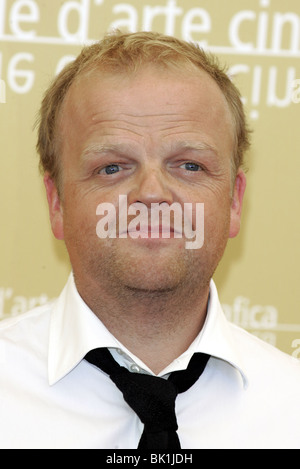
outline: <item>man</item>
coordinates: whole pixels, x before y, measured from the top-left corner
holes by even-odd
[[[65,241],[72,267],[72,273],[64,290],[56,302],[1,323],[1,342],[4,355],[1,364],[1,424],[0,446],[4,448],[151,448],[300,448],[299,416],[300,363],[227,322],[221,309],[212,276],[223,254],[228,238],[238,235],[246,181],[242,166],[244,153],[248,146],[248,133],[239,93],[215,61],[193,45],[154,33],[115,34],[88,48],[56,78],[46,94],[41,107],[38,144],[49,206],[51,225],[55,237]],[[160,207],[182,208],[181,222],[170,209],[169,237],[163,220],[152,222],[152,211]],[[198,374],[183,392],[175,380],[176,371],[189,369],[194,361],[201,360],[194,368]],[[188,233],[196,234],[204,230],[204,243],[194,249],[187,249]],[[157,402],[174,393],[167,418]],[[162,397],[143,397],[144,391],[155,394],[161,388]],[[124,208],[120,202],[125,200],[126,224],[119,215]],[[198,224],[200,210],[204,206],[204,223]],[[143,212],[143,222],[133,222]],[[164,427],[169,418],[174,423]],[[139,410],[132,403],[134,396]]]

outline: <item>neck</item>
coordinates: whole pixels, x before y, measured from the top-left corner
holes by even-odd
[[[125,347],[138,357],[156,374],[160,372],[175,359],[188,349],[201,330],[205,321],[209,291],[209,285],[195,291],[190,286],[189,291],[184,287],[184,292],[177,288],[176,290],[158,291],[137,290],[124,287],[117,292],[111,285],[108,289],[102,288],[99,293],[99,285],[94,289],[89,281],[85,285],[76,281],[77,288],[83,299],[109,330]]]

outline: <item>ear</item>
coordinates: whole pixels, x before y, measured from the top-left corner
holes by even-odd
[[[44,182],[46,190],[47,197],[49,209],[50,220],[53,233],[56,238],[60,240],[64,240],[63,223],[63,211],[59,195],[55,184],[53,180],[46,171],[44,178]]]
[[[239,169],[235,181],[234,190],[231,204],[230,223],[229,238],[233,238],[238,235],[240,228],[243,199],[246,186],[246,178],[245,174],[242,169]]]

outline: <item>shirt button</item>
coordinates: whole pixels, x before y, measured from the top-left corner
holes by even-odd
[[[138,373],[140,372],[140,368],[135,364],[134,364],[130,366],[130,370],[133,372]]]

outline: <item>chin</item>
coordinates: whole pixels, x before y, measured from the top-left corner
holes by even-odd
[[[176,262],[157,262],[153,261],[152,263],[144,266],[139,265],[131,266],[131,268],[123,271],[123,275],[119,278],[129,290],[134,291],[159,293],[175,291],[181,285],[185,282],[187,275],[187,271],[186,266]]]
[[[174,278],[172,282],[165,280],[157,282],[157,280],[149,281],[135,281],[135,282],[131,279],[124,282],[124,286],[130,291],[143,294],[149,293],[150,294],[174,292],[177,288],[179,284],[174,282]]]

